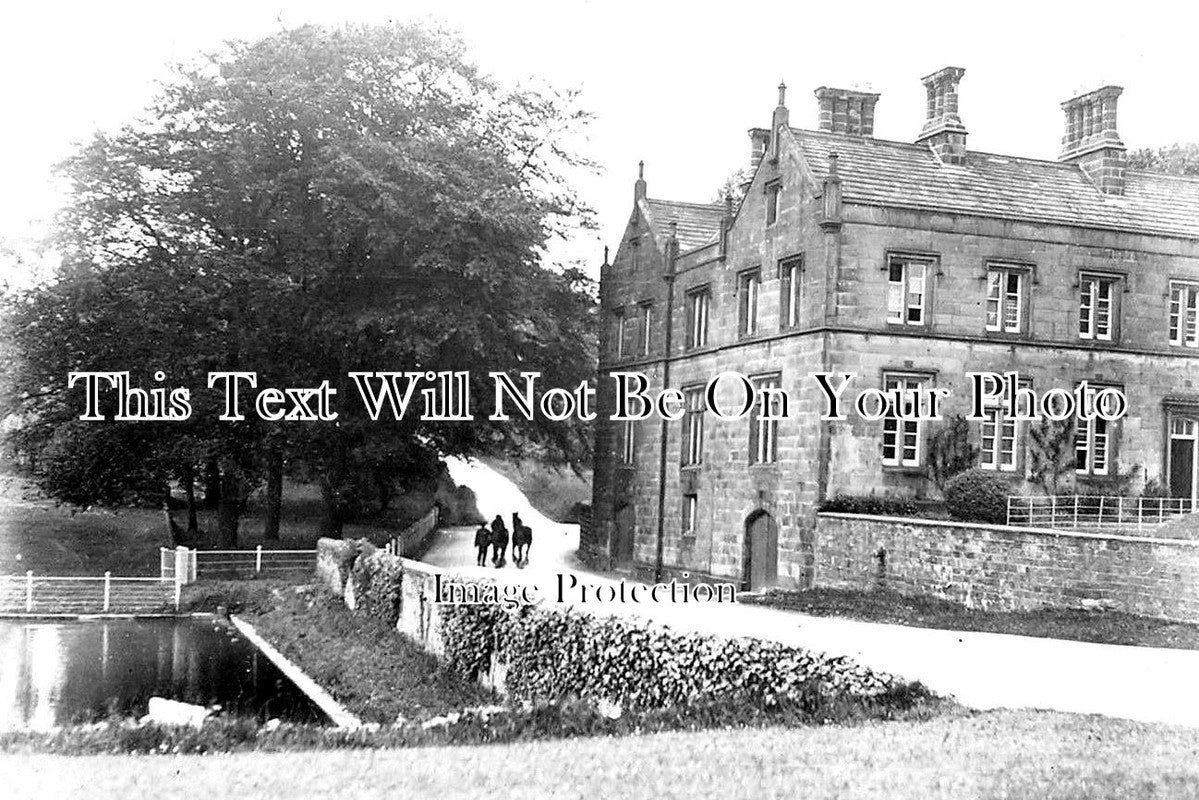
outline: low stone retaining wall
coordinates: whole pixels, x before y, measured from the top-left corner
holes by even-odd
[[[407,558],[401,560],[404,572],[402,584],[400,612],[396,627],[399,632],[407,635],[420,644],[428,652],[441,656],[445,650],[441,637],[440,605],[434,602],[435,596],[434,580],[436,576],[445,574],[441,569]]]
[[[361,602],[361,589],[354,581],[355,567],[361,568],[366,560],[380,563],[372,572],[384,571],[388,563],[399,564],[403,577],[397,581],[399,585],[396,630],[413,638],[428,651],[438,655],[445,651],[440,639],[439,606],[432,601],[435,595],[434,582],[436,574],[446,574],[439,569],[418,561],[391,555],[375,548],[365,541],[322,539],[317,544],[317,580],[334,594],[343,598],[348,608],[355,609]]]
[[[1138,537],[825,512],[817,515],[814,552],[814,585],[866,589],[883,587],[910,594],[931,594],[981,609],[1026,610],[1042,607],[1107,607],[1131,613],[1188,621],[1199,621],[1199,542]]]
[[[424,563],[391,555],[363,542],[345,542],[323,539],[318,542],[318,580],[343,598],[348,608],[390,624],[462,675],[472,677],[502,695],[509,694],[523,701],[550,702],[569,696],[646,710],[694,702],[714,704],[729,693],[748,692],[753,703],[808,702],[816,695],[861,699],[914,691],[898,678],[858,666],[848,658],[832,656],[770,641],[674,631],[646,620],[580,613],[572,607],[551,605],[511,606],[478,598],[455,604],[437,603],[438,579],[452,584],[455,575]],[[486,581],[475,585],[497,588]]]

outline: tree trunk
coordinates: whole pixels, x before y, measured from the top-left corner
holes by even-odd
[[[265,502],[264,539],[268,541],[278,541],[280,537],[281,505],[283,477],[283,460],[281,451],[275,450],[269,454],[267,469],[268,469]]]
[[[183,467],[183,484],[186,497],[188,514],[187,531],[189,535],[194,537],[198,532],[197,505],[195,489],[195,473],[194,466],[189,462]]]
[[[218,547],[222,549],[236,549],[238,545],[238,533],[241,509],[240,496],[241,482],[239,477],[231,469],[222,473],[220,483],[218,510]]]
[[[171,543],[172,547],[176,546],[180,543],[179,540],[178,529],[172,518],[170,506],[171,500],[171,492],[169,482],[164,482],[162,486],[162,507],[168,538]]]
[[[217,459],[211,458],[206,462],[204,479],[205,489],[204,507],[211,510],[218,508],[221,495],[221,475]]]
[[[338,494],[331,484],[327,479],[321,479],[320,484],[321,492],[324,503],[324,516],[322,522],[322,535],[331,538],[338,539],[342,538],[343,528],[343,521]]]

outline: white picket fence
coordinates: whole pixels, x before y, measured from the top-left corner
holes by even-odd
[[[1008,498],[1007,524],[1012,526],[1081,531],[1103,531],[1151,535],[1166,521],[1191,513],[1197,509],[1189,498],[1127,497],[1074,495],[1055,495],[1051,496],[1013,496]]]
[[[41,614],[52,615],[169,613],[179,610],[181,584],[172,578],[136,577],[114,577],[109,572],[100,577],[58,576],[40,576],[28,571],[25,575],[0,575],[0,614]]]
[[[407,527],[388,542],[385,546],[386,552],[390,554],[410,558],[420,555],[439,523],[439,507],[435,505],[424,516]]]
[[[160,579],[173,581],[178,575],[182,584],[192,583],[200,578],[221,579],[238,579],[260,577],[295,577],[311,574],[316,568],[316,549],[288,550],[267,549],[259,546],[252,550],[200,550],[181,547],[174,549],[160,548]]]

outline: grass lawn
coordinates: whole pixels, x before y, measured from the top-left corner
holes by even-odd
[[[107,570],[118,576],[147,576],[159,574],[159,548],[171,546],[161,510],[130,508],[79,508],[44,498],[29,480],[0,474],[0,574],[22,574],[29,570],[41,575],[79,575],[100,576]],[[280,542],[264,543],[261,511],[253,501],[241,521],[238,545],[249,550],[261,543],[269,547],[288,549],[312,549],[320,533],[321,503],[315,487],[287,482],[285,486]],[[403,519],[380,525],[346,525],[344,535],[348,538],[364,537],[381,543],[402,527]],[[215,512],[201,512],[199,523],[201,530],[211,532],[216,528]],[[176,524],[186,525],[186,512],[174,511]]]
[[[226,605],[255,626],[258,632],[295,663],[350,711],[367,722],[394,723],[400,716],[410,720],[422,720],[466,707],[495,703],[495,695],[478,685],[461,679],[439,666],[437,659],[381,621],[349,612],[341,601],[311,587],[271,581],[243,581],[239,582],[201,582],[187,587],[186,601],[190,609],[212,611],[218,604]]]
[[[886,591],[865,591],[834,589],[813,589],[804,591],[774,591],[761,595],[740,595],[739,602],[764,605],[819,616],[828,616],[939,629],[1001,633],[1099,643],[1199,650],[1199,625],[1109,611],[1052,609],[1024,612],[1006,612],[971,610],[957,603],[928,596],[908,596]]]
[[[780,729],[776,728],[668,733],[620,738],[584,738],[477,747],[443,747],[388,751],[350,751],[212,756],[2,757],[0,763],[15,798],[141,796],[152,791],[156,798],[232,797],[281,798],[317,797],[562,798],[852,798],[894,800],[937,798],[1107,799],[1199,797],[1199,738],[1194,730],[1086,716],[1031,712],[950,715],[927,721]]]

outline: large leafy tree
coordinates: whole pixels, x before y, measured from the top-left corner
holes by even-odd
[[[1177,143],[1155,149],[1143,148],[1130,152],[1128,156],[1129,166],[1140,169],[1163,172],[1176,175],[1199,175],[1199,144],[1191,143]]]
[[[553,457],[586,458],[586,430],[580,425],[536,421],[522,425],[443,423],[369,421],[360,409],[347,372],[378,369],[469,370],[482,397],[488,370],[540,370],[542,387],[573,386],[593,367],[591,288],[578,270],[546,268],[542,261],[549,240],[590,219],[569,186],[570,171],[587,165],[566,144],[586,118],[570,94],[501,87],[468,62],[460,42],[444,32],[406,25],[381,27],[301,28],[229,49],[178,71],[144,119],[112,136],[98,135],[62,168],[74,188],[55,241],[65,263],[55,283],[17,298],[9,314],[21,355],[10,389],[24,412],[23,444],[31,450],[53,441],[57,458],[72,451],[114,454],[113,476],[138,452],[138,470],[125,470],[134,483],[158,482],[209,463],[219,470],[222,543],[236,543],[238,513],[248,491],[262,481],[276,497],[283,468],[320,482],[332,530],[370,498],[432,473],[442,454],[474,454],[535,445]],[[195,411],[187,422],[158,425],[148,442],[140,423],[90,423],[125,430],[122,447],[106,447],[123,434],[107,431],[98,445],[94,427],[63,424],[79,414],[80,395],[65,389],[68,370],[129,369],[144,388],[161,369],[170,384],[191,386]],[[217,397],[205,388],[204,375],[215,370],[256,371],[262,386],[311,386],[328,377],[340,394],[337,423],[217,422]]]

